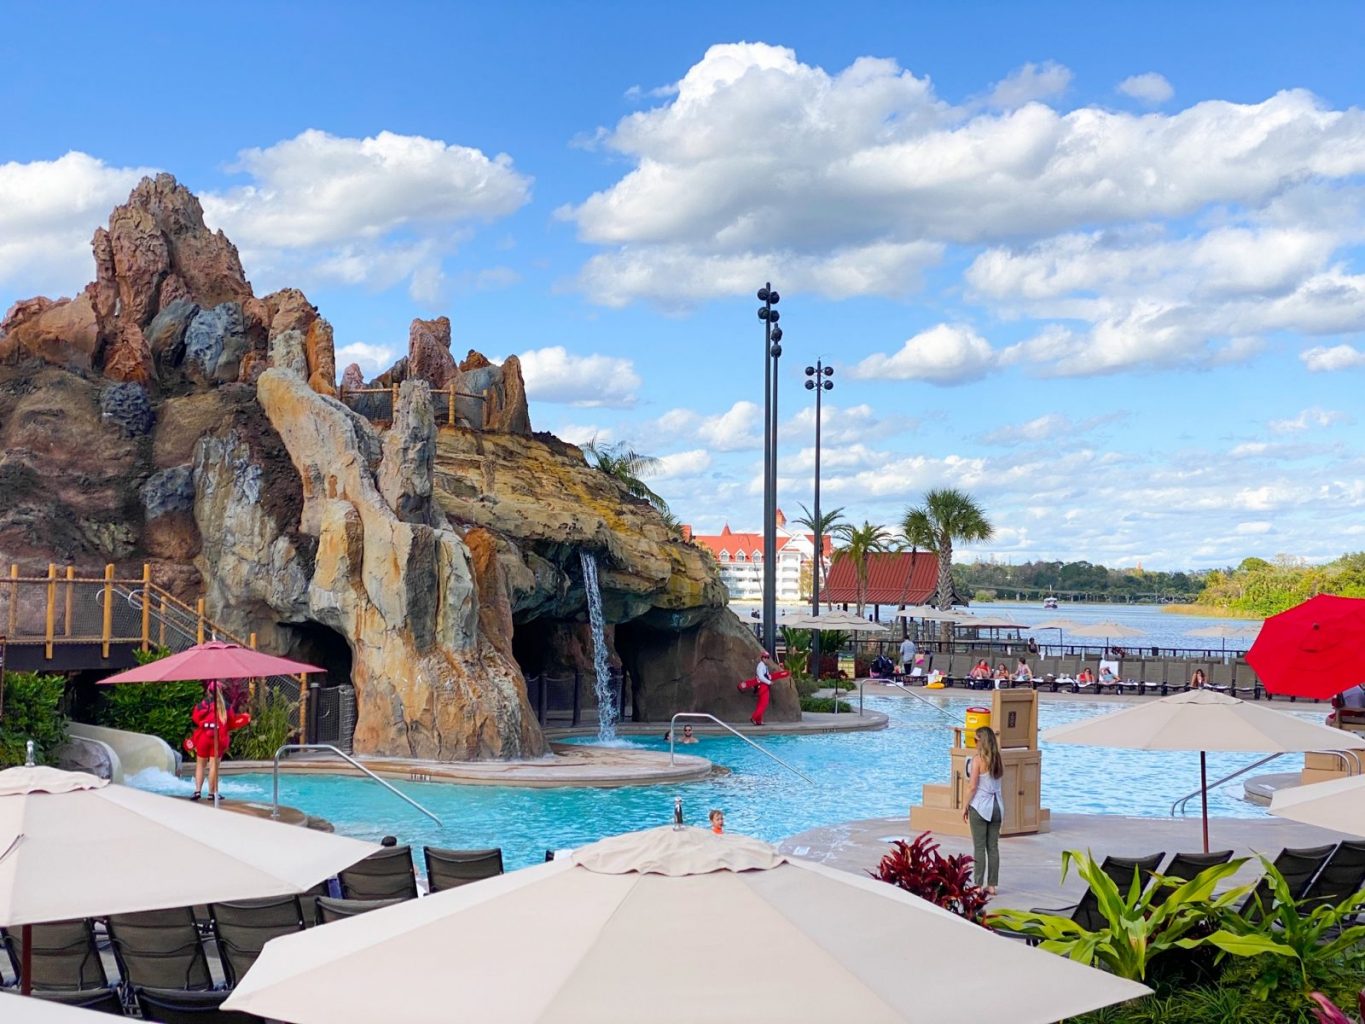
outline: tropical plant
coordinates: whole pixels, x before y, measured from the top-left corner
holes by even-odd
[[[1317,992],[1311,993],[1309,997],[1314,1004],[1314,1014],[1320,1024],[1365,1024],[1365,989],[1357,994],[1358,1011],[1360,1015],[1358,1021],[1353,1021],[1333,1002],[1321,993]]]
[[[802,515],[793,519],[792,523],[806,528],[819,538],[840,536],[842,531],[849,525],[843,515],[843,507],[822,513],[817,519],[805,505],[800,504]],[[824,563],[823,551],[817,550],[814,556],[815,571],[819,574],[820,587],[825,588],[827,579]],[[826,607],[833,607],[827,598]],[[818,546],[823,549],[823,539]]]
[[[1095,898],[1104,927],[1092,931],[1066,917],[1032,911],[1004,910],[989,915],[987,925],[1040,941],[1042,948],[1085,964],[1097,964],[1125,979],[1145,981],[1154,959],[1176,950],[1187,951],[1209,943],[1211,936],[1203,934],[1253,887],[1243,886],[1215,895],[1215,888],[1245,864],[1245,858],[1206,868],[1187,881],[1155,875],[1149,887],[1137,872],[1125,893],[1088,853],[1064,851],[1062,861],[1063,882],[1073,864]],[[1266,944],[1247,941],[1241,956],[1266,949]]]
[[[973,860],[971,856],[958,854],[943,856],[930,832],[923,832],[910,843],[900,840],[894,841],[890,852],[883,856],[876,871],[870,872],[871,877],[890,883],[955,914],[980,924],[990,897],[984,887],[977,886],[972,880]]]
[[[1207,938],[1208,943],[1230,955],[1255,957],[1251,980],[1251,993],[1260,1001],[1296,994],[1305,997],[1317,989],[1340,997],[1344,986],[1353,987],[1365,973],[1365,924],[1351,924],[1365,906],[1365,893],[1356,893],[1337,904],[1296,902],[1285,880],[1273,864],[1262,859],[1273,899],[1269,906],[1256,906],[1249,914],[1230,913],[1223,917],[1222,926]]]
[[[927,492],[921,505],[907,509],[901,527],[907,542],[914,547],[932,551],[937,557],[938,567],[936,597],[936,607],[942,610],[950,609],[954,592],[952,573],[953,548],[956,542],[982,542],[990,539],[995,531],[982,509],[967,493],[954,489],[935,489]]]
[[[251,722],[232,739],[231,753],[236,758],[244,760],[272,760],[280,746],[288,743],[295,730],[294,721],[299,702],[291,700],[283,688],[259,684],[253,698],[247,701],[246,707],[251,716]]]
[[[835,706],[836,702],[833,698],[823,697],[802,697],[799,702],[802,712],[817,713],[835,713]],[[853,712],[853,708],[848,702],[840,700],[838,703],[838,714],[849,714]]]
[[[66,738],[66,719],[60,711],[66,682],[62,676],[27,672],[9,672],[3,678],[3,706],[0,710],[0,767],[25,764],[27,741],[32,740],[35,746],[35,762],[49,765],[54,762],[57,749]]]
[[[148,684],[124,684],[99,687],[99,698],[94,713],[95,723],[103,726],[160,737],[175,750],[180,750],[192,727],[190,716],[192,709],[203,697],[203,684],[197,680]],[[150,664],[173,653],[166,647],[153,646],[147,650],[134,650],[134,657],[140,665]]]
[[[642,478],[658,471],[662,462],[656,457],[641,454],[623,442],[612,444],[599,443],[595,437],[584,445],[584,450],[595,467],[618,481],[631,496],[646,501],[662,514],[670,514],[669,507],[664,499],[645,484]]]
[[[849,560],[854,567],[856,582],[857,612],[860,617],[864,614],[871,555],[891,549],[885,528],[865,520],[861,528],[846,524],[838,528],[836,535],[842,540],[842,545],[834,550],[833,561]]]

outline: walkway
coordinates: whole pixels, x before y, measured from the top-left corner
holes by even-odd
[[[1002,907],[1060,906],[1075,902],[1084,887],[1072,871],[1065,883],[1061,882],[1061,857],[1064,850],[1090,850],[1097,858],[1109,854],[1136,856],[1158,852],[1196,852],[1202,849],[1201,824],[1199,817],[1170,819],[1053,813],[1051,832],[1001,840],[1001,883],[997,904]],[[913,839],[907,818],[867,819],[809,830],[779,842],[781,851],[859,874],[874,870],[894,839]],[[1210,819],[1211,849],[1233,849],[1238,857],[1257,851],[1272,858],[1284,847],[1310,847],[1353,837],[1278,818],[1240,819]],[[936,835],[943,853],[971,853],[971,839]],[[1233,882],[1250,882],[1260,875],[1259,861],[1244,866]]]

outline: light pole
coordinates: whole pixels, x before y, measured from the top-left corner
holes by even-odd
[[[815,391],[814,511],[814,562],[812,578],[812,615],[819,616],[820,572],[823,562],[823,539],[820,506],[820,467],[822,412],[822,392],[833,389],[833,367],[824,366],[820,359],[816,364],[805,368],[805,389]],[[820,630],[812,630],[812,648],[814,659],[814,677],[818,683],[820,677],[821,653]],[[837,711],[837,691],[835,705]]]
[[[765,419],[764,441],[763,574],[762,623],[764,649],[775,655],[776,627],[776,467],[778,360],[781,354],[782,329],[777,325],[781,315],[775,307],[780,299],[779,293],[767,283],[757,291],[757,298],[765,304],[757,312],[764,325],[764,397]]]

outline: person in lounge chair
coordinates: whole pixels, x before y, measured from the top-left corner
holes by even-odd
[[[991,670],[988,661],[983,658],[976,663],[969,672],[969,677],[973,680],[989,680],[991,677]]]
[[[1033,675],[1025,657],[1019,657],[1014,675],[1014,681],[1019,682],[1031,683],[1033,679]]]
[[[1120,678],[1108,664],[1102,664],[1098,682],[1101,687],[1108,685],[1117,688],[1121,682]]]
[[[1077,687],[1089,687],[1095,685],[1095,673],[1087,666],[1081,669],[1076,679]]]
[[[1205,688],[1206,683],[1206,677],[1203,670],[1196,668],[1193,673],[1188,688],[1192,690]]]

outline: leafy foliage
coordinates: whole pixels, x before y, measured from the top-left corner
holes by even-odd
[[[1229,955],[1256,957],[1250,973],[1250,990],[1255,999],[1275,1001],[1300,996],[1319,990],[1338,997],[1353,992],[1365,972],[1365,925],[1352,925],[1350,921],[1365,908],[1365,893],[1356,893],[1337,904],[1322,903],[1311,906],[1296,902],[1280,872],[1263,858],[1265,874],[1272,888],[1272,904],[1250,914],[1229,913],[1223,917],[1222,926],[1206,941]]]
[[[832,698],[824,697],[803,697],[799,700],[802,712],[819,713],[835,713],[835,702]],[[852,713],[854,709],[848,702],[840,700],[838,704],[838,714]]]
[[[865,520],[861,527],[854,527],[848,523],[837,528],[835,534],[843,543],[833,551],[833,561],[849,560],[854,565],[857,597],[857,613],[861,617],[865,609],[870,556],[875,553],[891,550],[886,528]]]
[[[1360,1016],[1359,1022],[1353,1021],[1334,1003],[1324,995],[1316,992],[1311,994],[1310,998],[1314,1004],[1314,1013],[1319,1024],[1365,1024],[1365,989],[1357,993],[1357,1003]]]
[[[1187,882],[1153,875],[1153,884],[1145,888],[1139,875],[1124,893],[1089,854],[1066,850],[1063,855],[1063,880],[1073,864],[1094,895],[1105,927],[1092,932],[1066,917],[1030,911],[1004,910],[991,915],[987,924],[1042,941],[1041,947],[1085,964],[1097,964],[1119,976],[1137,981],[1145,980],[1154,960],[1176,950],[1189,951],[1210,942],[1208,924],[1219,919],[1250,891],[1250,886],[1239,887],[1215,896],[1214,889],[1246,863],[1244,858],[1204,869]],[[1239,955],[1248,955],[1270,948],[1270,940],[1248,938]]]
[[[1197,600],[1199,604],[1213,606],[1260,617],[1275,614],[1321,593],[1353,597],[1365,597],[1365,552],[1348,553],[1327,564],[1312,565],[1301,559],[1281,555],[1272,562],[1257,558],[1247,558],[1237,567],[1209,573]]]
[[[1033,598],[1047,592],[1055,592],[1059,595],[1085,595],[1087,599],[1135,601],[1153,599],[1192,601],[1199,592],[1205,574],[1201,572],[1162,572],[1129,568],[1112,568],[1086,561],[1063,562],[1038,560],[1014,564],[980,561],[955,565],[953,569],[955,579],[964,591],[976,594],[975,601],[1000,599]]]
[[[247,709],[251,715],[251,722],[232,738],[231,753],[234,758],[246,760],[271,760],[278,748],[289,741],[294,732],[294,719],[299,705],[281,688],[261,685],[257,689],[254,700],[248,702]]]
[[[840,507],[828,512],[822,512],[818,520],[805,505],[800,504],[802,515],[793,519],[793,523],[823,537],[838,537],[851,526],[843,516],[844,508]],[[820,574],[820,582],[822,589],[825,585],[826,579],[823,552],[818,552],[814,562]],[[823,547],[823,538],[819,546]]]
[[[66,737],[66,719],[60,711],[66,682],[62,676],[27,672],[9,672],[5,674],[3,713],[0,717],[0,767],[25,764],[27,740],[35,742],[35,762],[42,764],[52,764],[57,750]]]
[[[990,897],[984,888],[972,883],[973,858],[968,855],[942,855],[930,832],[923,832],[911,844],[898,839],[892,845],[892,850],[883,857],[872,877],[899,887],[946,910],[980,924]]]
[[[618,481],[631,496],[646,501],[662,514],[671,517],[669,507],[664,499],[645,484],[642,478],[658,471],[661,462],[658,458],[641,454],[622,442],[611,444],[599,443],[595,437],[583,447],[595,467]]]
[[[980,505],[966,493],[956,489],[933,489],[926,493],[922,504],[906,510],[901,527],[907,542],[914,547],[934,552],[939,561],[936,606],[941,609],[950,608],[953,591],[952,558],[954,546],[958,541],[977,542],[989,540],[995,532]]]

